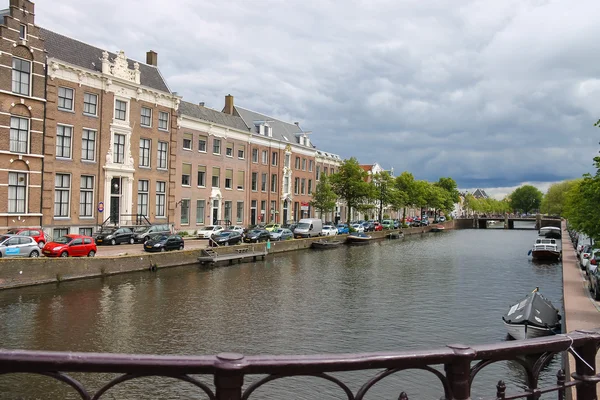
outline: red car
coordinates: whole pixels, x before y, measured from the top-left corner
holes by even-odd
[[[48,243],[43,247],[42,252],[46,257],[94,257],[97,251],[97,248],[93,238],[88,236],[84,236],[75,234],[68,234]]]
[[[37,242],[40,249],[44,247],[47,242],[47,238],[43,230],[39,228],[13,228],[6,233],[10,234],[23,236],[27,236],[31,237]]]
[[[378,222],[374,222],[374,231],[381,231],[383,230],[383,226]]]

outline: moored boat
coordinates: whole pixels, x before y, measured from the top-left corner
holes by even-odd
[[[508,312],[502,317],[505,326],[509,335],[517,340],[545,336],[560,332],[561,326],[561,317],[558,309],[555,308],[549,300],[539,293],[539,289],[537,287],[535,290],[517,303],[509,308]]]
[[[433,225],[431,229],[431,232],[440,232],[445,230],[445,227],[443,225],[437,224],[438,225]]]
[[[365,233],[354,233],[347,236],[346,242],[350,244],[362,244],[367,243],[373,239],[372,236],[364,234]]]
[[[322,240],[315,241],[311,243],[311,248],[316,249],[327,249],[339,247],[343,242],[339,240],[325,241],[327,240],[320,239]]]
[[[561,256],[561,252],[559,248],[556,239],[551,239],[539,237],[536,241],[530,253],[533,259],[535,260],[558,261]]]
[[[560,239],[562,237],[562,233],[560,228],[556,227],[552,227],[548,226],[550,227],[544,227],[539,229],[539,235],[548,238],[556,239]]]

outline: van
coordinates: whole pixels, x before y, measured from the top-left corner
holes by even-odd
[[[323,225],[321,219],[309,218],[305,218],[307,219],[302,219],[298,222],[298,226],[294,229],[294,238],[307,238],[321,235]]]
[[[142,242],[144,243],[152,236],[160,234],[161,235],[171,235],[171,230],[169,224],[158,224],[156,225],[152,225],[144,227],[137,228],[135,229],[133,239],[134,237],[135,242]]]

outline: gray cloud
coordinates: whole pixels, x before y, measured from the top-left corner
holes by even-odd
[[[221,110],[225,93],[234,94],[239,105],[287,120],[300,122],[305,129],[313,131],[313,141],[321,148],[345,157],[356,156],[362,163],[379,163],[398,172],[409,170],[419,179],[437,180],[441,176],[452,176],[461,187],[512,187],[523,182],[537,182],[541,185],[577,177],[592,170],[592,160],[598,149],[598,132],[592,125],[600,116],[600,80],[597,75],[600,28],[592,18],[600,9],[597,0],[581,0],[577,2],[532,0],[425,2],[419,0],[285,1],[272,0],[212,2],[201,0],[98,0],[53,2],[41,0],[36,3],[37,22],[41,26],[111,50],[124,49],[129,57],[144,60],[145,50],[154,49],[159,53],[159,66],[173,89],[190,101],[205,101],[207,105]]]

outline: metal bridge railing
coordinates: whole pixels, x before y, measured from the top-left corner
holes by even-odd
[[[515,393],[506,393],[506,386],[499,376],[495,399],[538,399],[543,393],[554,393],[559,400],[564,399],[567,389],[575,387],[578,400],[596,400],[596,385],[600,378],[595,372],[595,358],[600,339],[600,331],[591,331],[580,331],[548,337],[475,346],[451,345],[436,350],[384,353],[290,356],[247,356],[231,353],[222,353],[215,356],[166,356],[76,353],[0,350],[0,375],[8,374],[31,373],[49,377],[69,386],[83,399],[98,399],[120,384],[141,378],[155,376],[167,377],[186,382],[196,387],[210,399],[221,400],[245,400],[253,397],[255,390],[273,381],[289,377],[310,377],[326,380],[332,383],[341,396],[350,400],[363,400],[375,384],[385,384],[386,378],[398,372],[417,369],[431,372],[437,379],[445,399],[470,399],[472,385],[478,374],[488,366],[499,361],[513,360],[523,367],[526,383],[526,389]],[[547,387],[537,387],[541,370],[554,355],[566,351],[575,354],[576,368],[569,378],[562,370],[558,370],[556,383]],[[81,373],[90,374],[117,373],[122,375],[108,381],[93,393],[67,373]],[[357,391],[352,391],[347,384],[329,373],[360,370],[373,372]],[[521,357],[536,355],[534,364],[526,363]],[[212,385],[196,375],[212,376]],[[408,399],[409,395],[401,391],[398,399]],[[246,377],[255,382],[245,386],[243,381]],[[257,380],[257,375],[267,375]]]

